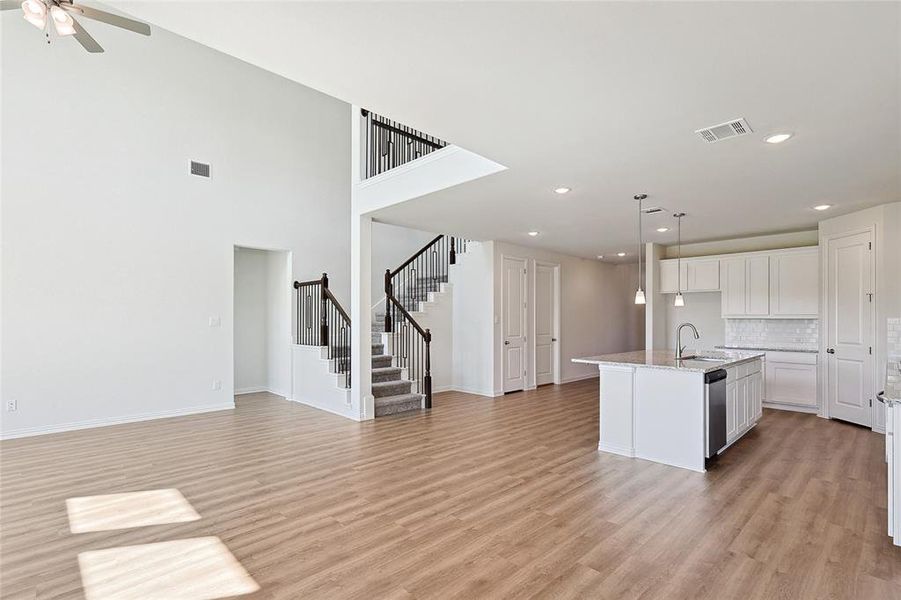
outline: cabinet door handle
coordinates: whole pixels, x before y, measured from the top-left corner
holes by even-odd
[[[825,351],[830,354],[835,354],[835,352],[834,348],[829,348]]]

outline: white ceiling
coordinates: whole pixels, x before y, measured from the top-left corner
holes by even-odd
[[[821,217],[901,199],[901,4],[893,2],[691,3],[341,2],[129,2],[114,3],[138,17],[349,102],[369,108],[508,166],[505,172],[386,209],[377,217],[396,224],[539,246],[585,257],[636,249],[635,192],[649,193],[648,203],[686,212],[682,238],[697,241],[812,228]],[[706,145],[693,130],[743,116],[755,131],[752,135]],[[672,244],[676,231],[660,234],[653,230],[673,220],[660,215],[646,219],[646,235],[653,240]],[[780,146],[762,143],[766,134],[792,130],[796,136]],[[812,212],[811,205],[835,204],[829,213]],[[574,189],[564,197],[551,192],[561,184]],[[542,233],[534,239],[525,234],[532,228]]]

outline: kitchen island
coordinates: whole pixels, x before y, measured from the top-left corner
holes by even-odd
[[[573,362],[598,365],[599,370],[600,406],[599,451],[649,460],[701,472],[705,471],[710,460],[740,438],[756,424],[762,412],[762,393],[761,352],[720,351],[716,352],[693,352],[678,359],[673,351],[650,350],[577,358]]]

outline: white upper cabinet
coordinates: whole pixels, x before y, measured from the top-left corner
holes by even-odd
[[[775,255],[770,257],[770,314],[777,317],[790,318],[814,318],[818,317],[819,271],[819,254],[817,248]]]
[[[747,314],[747,260],[741,257],[725,259],[720,261],[721,273],[720,277],[722,288],[722,317],[743,316]]]
[[[660,262],[660,293],[675,293],[680,290],[684,292],[693,292],[716,291],[720,289],[719,259],[682,259],[681,264],[681,270],[678,269],[679,259],[664,260]]]
[[[819,272],[818,248],[813,247],[702,257],[682,258],[680,270],[678,259],[660,260],[659,265],[660,293],[697,292],[721,291],[722,318],[818,318]]]
[[[684,283],[688,291],[718,291],[720,288],[720,272],[718,259],[697,259],[682,263],[686,273],[685,274]]]

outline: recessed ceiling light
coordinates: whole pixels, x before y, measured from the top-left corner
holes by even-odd
[[[605,257],[602,255],[597,255],[597,259],[601,260],[602,259]]]
[[[534,237],[539,235],[539,232],[537,231],[530,231],[529,230],[528,235]]]
[[[554,189],[554,192],[558,194],[565,194],[571,191],[571,188],[563,186]]]
[[[765,138],[765,142],[772,144],[778,144],[783,142],[791,138],[793,134],[789,133],[781,133],[777,134]]]
[[[626,253],[624,252],[619,252],[618,251],[617,256],[622,257],[626,256]]]
[[[661,228],[657,228],[656,231],[662,233],[669,231],[669,228],[665,227],[659,227]]]
[[[814,210],[820,211],[824,211],[829,209],[833,205],[826,204],[822,204],[824,205],[818,205],[813,207]]]

